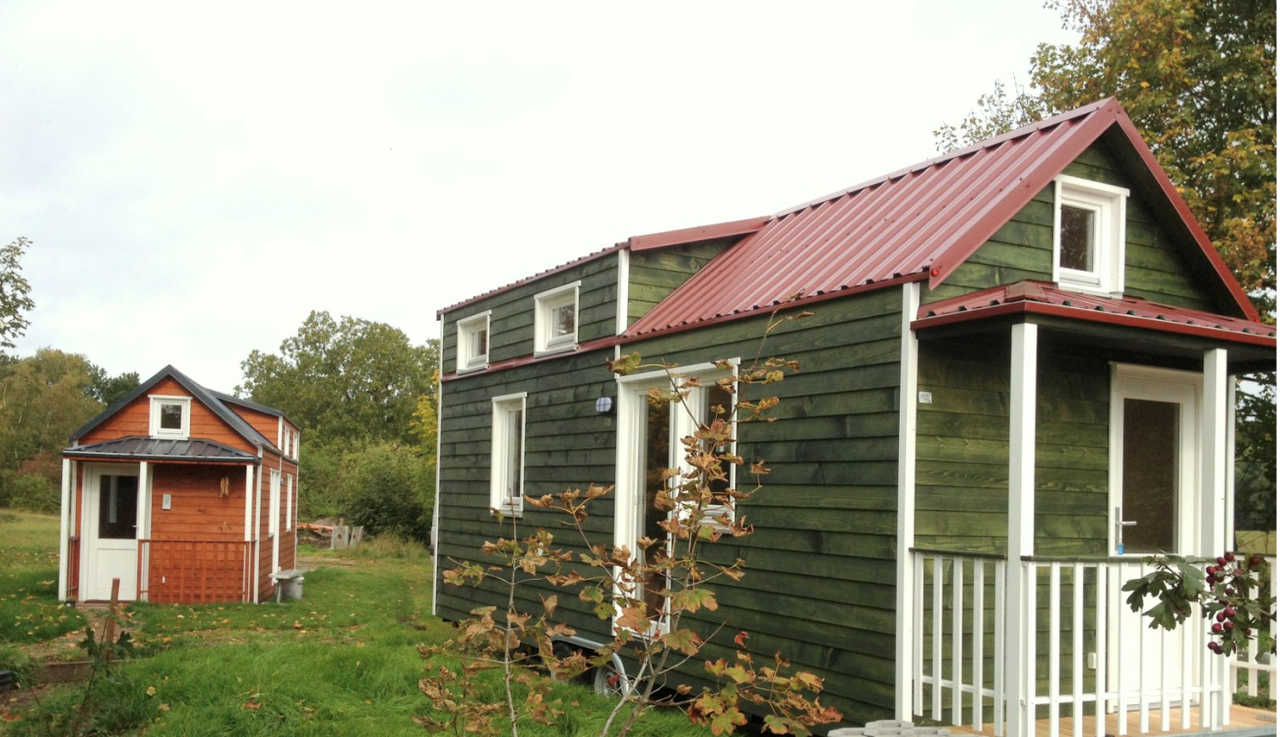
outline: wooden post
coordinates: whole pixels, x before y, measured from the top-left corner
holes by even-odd
[[[915,496],[918,366],[918,341],[910,326],[918,311],[920,296],[920,282],[903,284],[900,362],[898,482],[896,604],[898,613],[896,627],[896,659],[895,699],[897,718],[903,721],[912,720],[912,657],[915,638],[913,614],[923,603],[912,598],[915,588],[913,578],[914,570],[910,550],[915,541]]]
[[[1035,706],[1031,699],[1035,681],[1034,660],[1029,660],[1035,640],[1027,636],[1034,623],[1034,611],[1026,611],[1027,602],[1036,582],[1033,568],[1025,578],[1022,557],[1034,554],[1035,456],[1036,395],[1038,326],[1024,323],[1012,326],[1011,341],[1009,478],[1007,566],[1005,629],[1005,669],[1008,728],[1005,735],[1025,735],[1034,733]]]
[[[70,459],[63,458],[62,464],[59,552],[58,601],[68,601],[68,578],[70,567],[76,564],[69,560],[69,540],[74,520],[71,514],[71,500],[73,485],[73,473]]]
[[[112,578],[111,595],[108,610],[108,615],[103,625],[102,642],[104,646],[114,642],[115,634],[115,619],[119,600],[120,578]],[[105,652],[106,661],[110,659],[110,652],[109,648]]]

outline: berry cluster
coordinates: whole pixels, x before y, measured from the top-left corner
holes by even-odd
[[[1251,604],[1251,594],[1261,583],[1259,574],[1270,575],[1262,557],[1255,555],[1246,560],[1238,560],[1236,554],[1227,551],[1205,569],[1205,580],[1210,590],[1206,605],[1207,612],[1215,620],[1210,627],[1212,638],[1207,647],[1215,653],[1229,655],[1240,649],[1244,649],[1253,633],[1253,627],[1260,625],[1258,607]]]

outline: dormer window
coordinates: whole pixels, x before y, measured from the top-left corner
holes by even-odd
[[[488,366],[489,338],[489,326],[490,310],[458,321],[457,372],[463,372],[483,369]]]
[[[1129,191],[1124,188],[1061,174],[1055,181],[1054,248],[1054,281],[1063,288],[1103,294],[1119,294],[1123,292],[1125,239],[1125,204]]]
[[[574,283],[543,292],[535,296],[535,354],[545,354],[575,349],[577,344],[578,290],[581,282]]]
[[[160,438],[172,438],[187,439],[190,435],[190,425],[191,401],[190,397],[151,395],[150,430],[150,436]]]

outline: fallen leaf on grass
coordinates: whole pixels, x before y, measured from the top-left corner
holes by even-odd
[[[162,712],[170,712],[170,707],[167,703],[163,703],[158,705],[158,710]]]
[[[156,694],[157,690],[156,690],[155,686],[149,686],[146,690],[146,694],[148,697],[152,697]]]

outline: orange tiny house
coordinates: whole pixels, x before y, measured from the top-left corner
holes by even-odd
[[[75,432],[63,454],[59,589],[61,601],[97,601],[109,598],[112,579],[120,578],[120,597],[125,600],[184,603],[224,601],[264,601],[276,596],[279,580],[295,574],[299,435],[296,425],[278,410],[202,387],[169,365]]]

